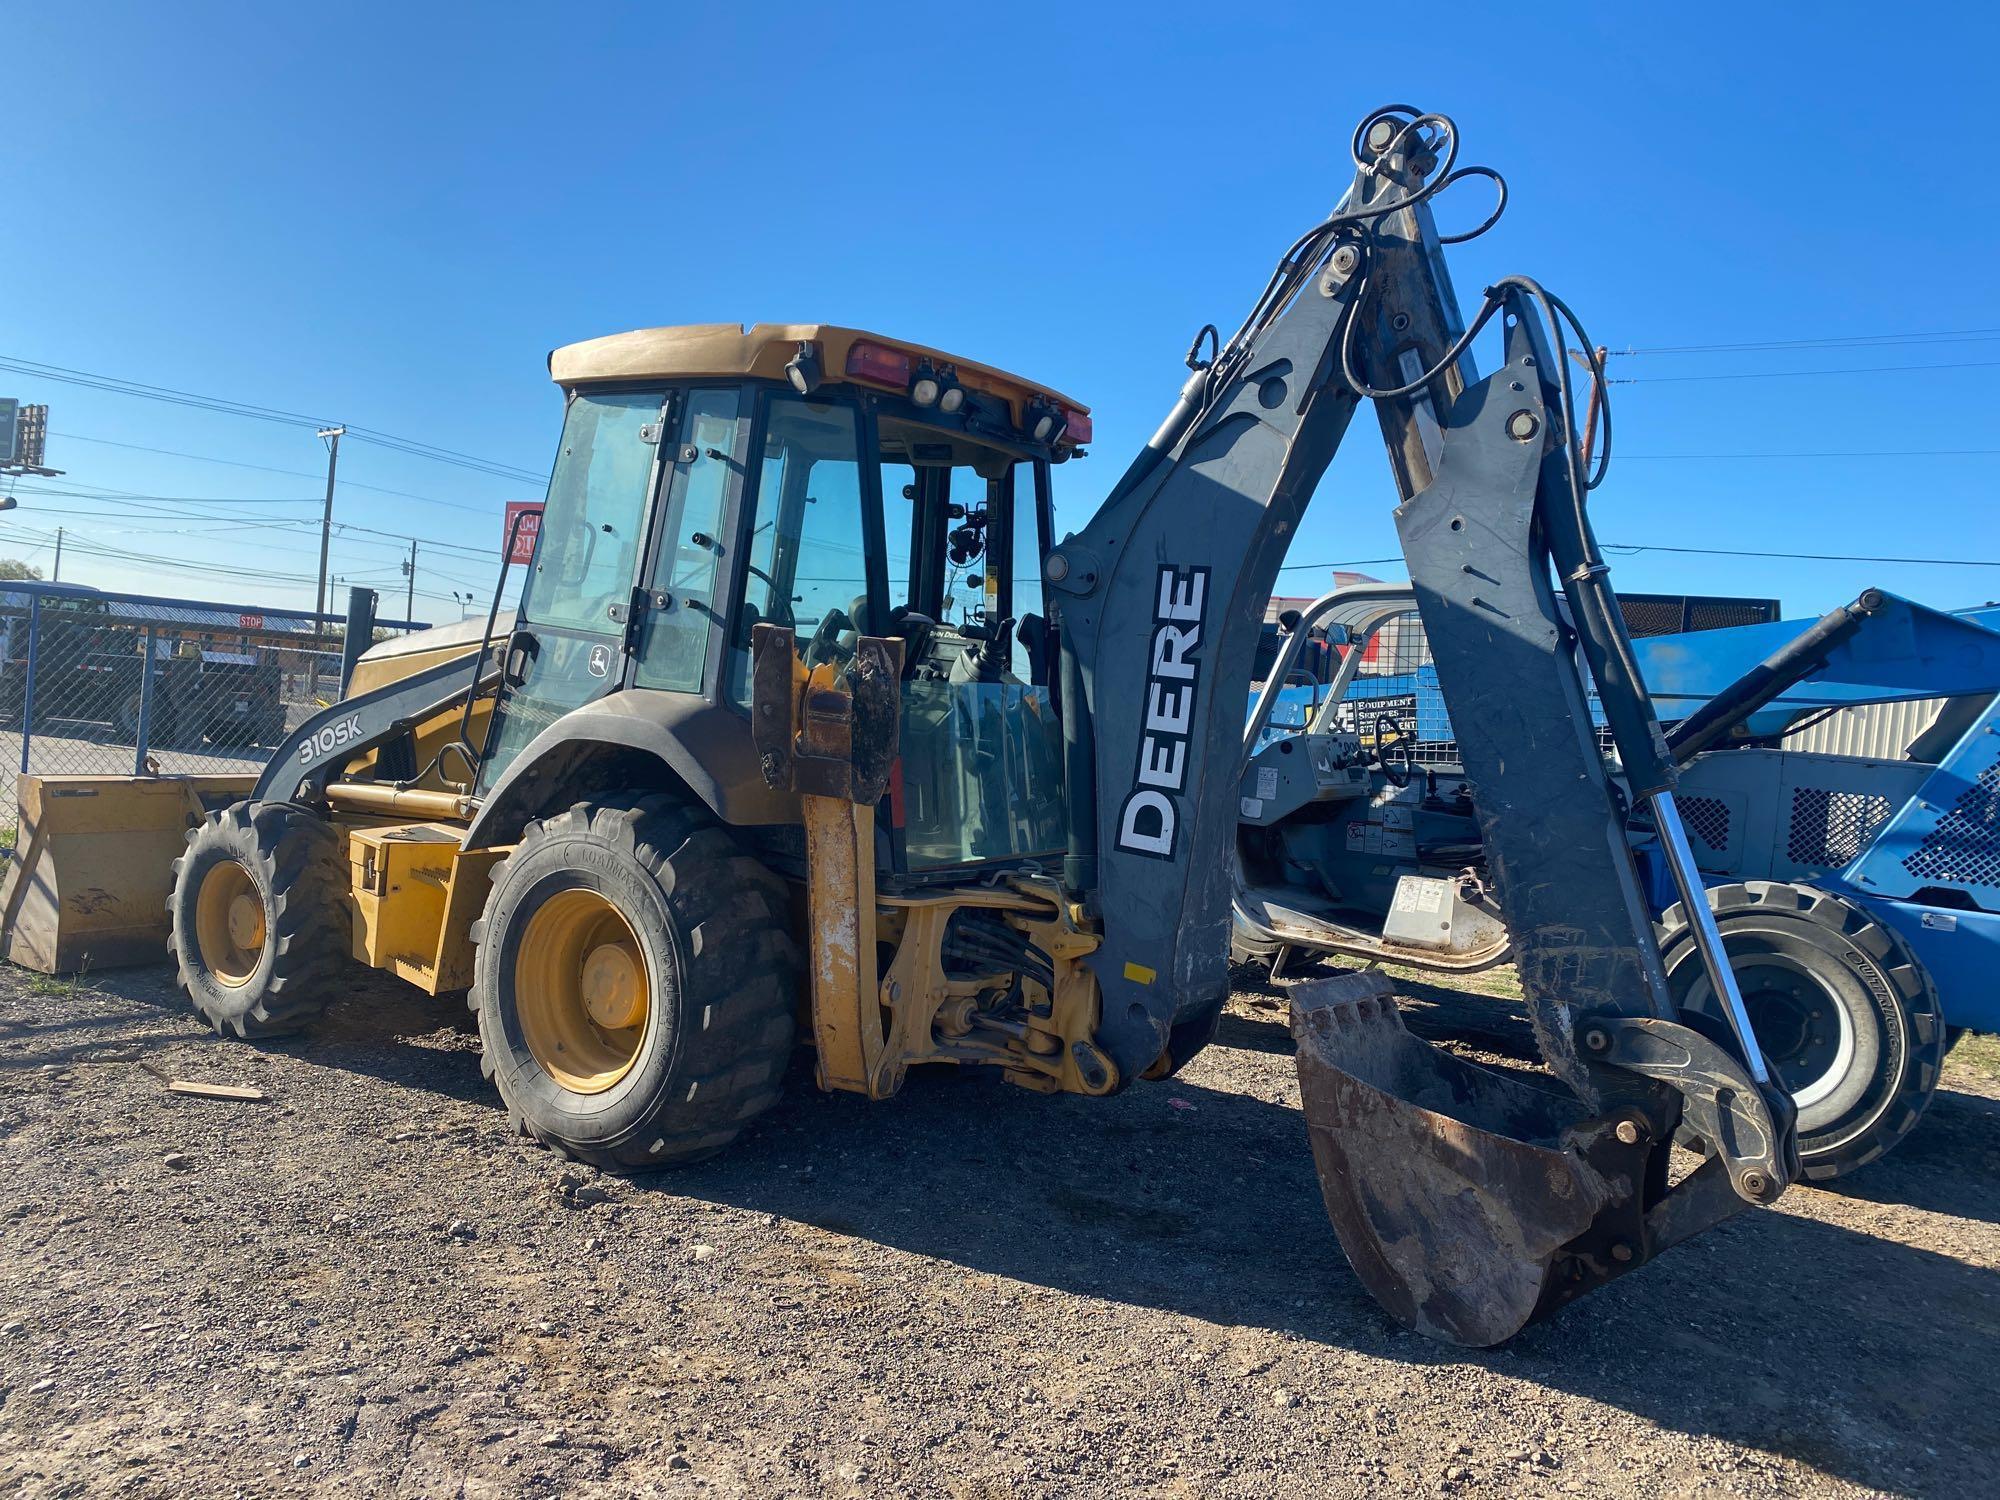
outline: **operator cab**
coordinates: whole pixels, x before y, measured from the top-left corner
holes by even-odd
[[[568,402],[564,430],[509,652],[511,672],[481,766],[479,791],[490,794],[536,736],[563,715],[618,690],[659,699],[635,706],[667,723],[682,741],[715,744],[719,763],[755,764],[755,756],[724,748],[749,740],[751,631],[762,621],[792,628],[807,666],[851,660],[862,634],[902,640],[902,754],[882,810],[897,872],[915,874],[1058,855],[1065,831],[1052,630],[1043,596],[1042,560],[1051,542],[1051,471],[1091,438],[1088,409],[1043,386],[933,349],[833,325],[723,325],[638,330],[556,350],[549,365]]]

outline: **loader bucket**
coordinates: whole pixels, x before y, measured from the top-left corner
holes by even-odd
[[[19,825],[0,892],[0,951],[14,963],[50,974],[153,963],[163,958],[169,930],[166,905],[173,879],[172,865],[185,849],[186,834],[211,810],[248,795],[257,781],[254,774],[155,777],[23,774],[18,783]]]
[[[1564,1138],[1586,1123],[1586,1112],[1574,1096],[1534,1087],[1438,1050],[1405,1029],[1386,977],[1368,971],[1300,985],[1292,991],[1292,1019],[1305,1113],[1321,1189],[1339,1241],[1357,1276],[1393,1316],[1422,1333],[1458,1345],[1485,1347],[1501,1343],[1565,1298],[1559,1280],[1568,1268],[1565,1248],[1587,1233],[1607,1206],[1631,1197],[1633,1184],[1609,1180]]]

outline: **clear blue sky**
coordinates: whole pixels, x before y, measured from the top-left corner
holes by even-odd
[[[1469,160],[1499,167],[1514,190],[1508,218],[1453,263],[1462,295],[1503,271],[1529,272],[1566,297],[1613,349],[1982,331],[1944,342],[1634,355],[1615,364],[1618,458],[1595,503],[1600,535],[1613,542],[1999,560],[2000,186],[1988,149],[2000,30],[1989,7],[1813,6],[1528,6],[1511,32],[1491,6],[1409,6],[1407,24],[1338,7],[728,7],[155,5],[9,6],[0,34],[7,84],[0,354],[325,417],[544,472],[560,411],[542,361],[553,345],[630,326],[814,318],[877,327],[1028,373],[1095,405],[1095,456],[1058,474],[1063,519],[1079,522],[1169,404],[1193,328],[1238,320],[1278,252],[1342,190],[1348,130],[1370,106],[1401,99],[1456,116]],[[62,575],[107,587],[309,603],[316,544],[313,504],[223,506],[218,499],[316,497],[325,456],[312,432],[0,371],[0,392],[50,404],[57,481],[22,481],[20,510],[0,518],[0,551],[48,566],[54,526],[70,528]],[[1691,557],[1650,552],[1614,560],[1623,588],[1779,594],[1792,614],[1825,608],[1873,582],[1946,606],[2000,597],[2000,568]],[[344,522],[469,547],[496,546],[501,504],[533,486],[350,441],[336,513]],[[1315,566],[1394,553],[1387,472],[1369,423],[1323,484],[1290,560]],[[487,560],[437,547],[419,554],[420,616],[452,615],[451,590],[489,590]],[[334,544],[335,569],[401,602],[398,541],[347,531]],[[1485,214],[1482,186],[1439,205],[1447,228]],[[1930,372],[1678,379],[1913,364]],[[300,472],[290,476],[139,451],[144,446]],[[173,497],[170,503],[29,493],[51,488]],[[1326,581],[1318,566],[1284,575],[1282,592],[1312,593]]]

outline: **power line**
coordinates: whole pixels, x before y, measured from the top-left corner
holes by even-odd
[[[318,479],[321,475],[309,471],[299,471],[202,454],[191,453],[73,433],[53,433],[49,436],[101,445],[280,475]],[[356,489],[448,508],[482,514],[489,514],[489,508],[366,483],[350,479],[342,481],[342,489]]]
[[[1980,328],[1894,334],[1830,336],[1726,343],[1631,347],[1606,351],[1612,356],[1667,355],[1724,352],[1750,352],[1800,348],[1858,348],[1964,342],[1989,342],[2000,338],[2000,328]]]
[[[1956,449],[1849,450],[1817,450],[1723,453],[1619,453],[1618,461],[1729,460],[1768,460],[1994,456],[2000,456],[2000,448],[1966,448]]]
[[[1722,373],[1689,375],[1607,378],[1606,384],[1708,382],[1713,381],[1787,378],[1868,373],[1899,373],[2000,367],[2000,360],[1864,367],[1839,367],[1820,369]]]
[[[240,537],[242,532],[264,530],[287,531],[295,537],[301,527],[318,527],[316,522],[301,520],[259,523],[224,522],[229,534]],[[100,513],[43,507],[37,507],[30,515],[77,515],[98,523],[127,521],[129,516],[105,517]],[[296,556],[316,557],[316,550],[245,539],[240,545],[258,550],[286,553]],[[168,531],[148,528],[119,528],[113,535],[137,532],[153,538],[169,535],[213,535],[211,529]],[[404,548],[399,544],[342,537],[343,546],[360,546],[385,549],[400,554]],[[155,555],[156,559],[204,572],[217,573],[218,569],[191,559]],[[467,579],[442,569],[433,570],[455,583],[470,583]],[[241,578],[242,569],[221,569],[219,576]],[[198,512],[187,512],[185,519],[211,519]],[[121,559],[132,555],[123,547],[112,550]],[[288,576],[264,569],[265,576],[276,578]],[[145,511],[141,514],[165,514],[171,519],[183,518],[167,513]],[[100,546],[110,546],[99,538],[86,538]]]
[[[548,482],[548,475],[510,465],[500,464],[414,441],[400,439],[368,429],[350,428],[348,434],[357,440],[395,451],[488,474],[521,483],[543,486]]]
[[[0,355],[0,369],[98,390],[284,425],[317,429],[338,424],[314,416],[217,397],[5,355]],[[373,429],[355,427],[349,430],[363,440],[404,453],[526,483],[546,483],[546,474]]]
[[[98,501],[107,504],[125,504],[137,506],[139,502],[157,502],[163,505],[182,505],[230,503],[241,497],[161,496],[97,486],[74,489],[30,485],[22,494]],[[500,550],[363,526],[358,523],[335,521],[336,530],[348,530],[407,541],[415,539],[425,544],[481,558],[497,558]],[[235,522],[233,517],[198,511],[177,512],[143,509],[139,513]],[[243,500],[239,503],[295,504],[300,503],[321,504],[320,496],[300,499]],[[296,518],[264,525],[318,525],[308,518]],[[50,507],[36,506],[37,513],[53,514],[65,513]],[[66,513],[87,515],[92,512],[74,511]]]
[[[1604,550],[1628,554],[1647,552],[1764,559],[1961,567],[2000,568],[2000,559],[1990,560],[1961,558],[1819,553],[1770,550],[1707,548],[1660,544],[1607,542],[1599,543]],[[1401,554],[1367,559],[1286,565],[1278,571],[1335,571],[1370,565],[1403,563],[1407,560]]]
[[[1659,544],[1627,544],[1606,542],[1601,545],[1607,550],[1625,553],[1653,552],[1766,559],[1799,560],[1963,567],[2000,568],[2000,560],[1956,558],[1868,555],[1702,548]]]
[[[1307,570],[1318,571],[1338,571],[1363,566],[1380,564],[1403,563],[1406,559],[1399,554],[1394,556],[1326,563],[1293,564],[1282,567],[1277,571],[1282,572]]]
[[[185,391],[28,360],[16,356],[0,355],[0,367],[46,379],[81,386],[288,425],[319,426],[319,420],[306,415],[220,398],[206,397]]]
[[[111,500],[126,499],[152,501],[168,504],[232,504],[273,505],[318,504],[319,497],[166,496],[110,489],[101,487],[69,488],[46,486],[30,486],[19,493],[57,498]]]
[[[239,581],[244,577],[244,569],[223,564],[213,564],[191,559],[165,557],[153,552],[142,552],[112,546],[98,539],[78,538],[72,530],[66,534],[65,547],[81,554],[148,565],[155,568],[167,563],[181,571]],[[283,573],[262,569],[259,576],[275,581],[309,584],[316,581],[312,575]],[[24,534],[52,541],[52,537],[46,532],[29,532]]]
[[[164,565],[172,573],[188,575],[206,582],[218,579],[241,581],[243,569],[180,558],[168,558],[111,546],[91,539],[79,539],[72,530],[64,538],[65,551],[101,560],[122,563],[145,563],[156,571]],[[33,552],[48,549],[54,539],[46,532],[28,532],[23,536],[17,531],[1,545],[11,551]],[[273,582],[311,585],[317,581],[315,575],[263,571],[260,576]],[[452,596],[420,588],[415,591],[417,596],[441,604],[457,602]],[[25,539],[37,536],[42,540]]]
[[[306,520],[260,523],[226,523],[213,528],[166,530],[148,527],[119,528],[114,534],[141,534],[151,537],[174,535],[211,536],[221,533],[239,537],[245,531],[279,531],[289,536],[302,536],[301,528],[317,529],[317,523]],[[336,539],[344,546],[377,548],[401,555],[408,537],[395,542],[350,537],[340,534],[348,528],[336,522]],[[127,521],[129,516],[105,516],[99,512],[37,506],[31,515],[82,516],[84,524]],[[431,562],[426,571],[451,582],[471,587],[486,587],[487,580],[470,578]],[[316,558],[316,549],[284,546],[274,542],[244,541],[246,547]],[[187,519],[201,519],[200,513],[188,513]]]

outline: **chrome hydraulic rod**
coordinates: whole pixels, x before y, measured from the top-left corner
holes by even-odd
[[[1702,883],[1673,792],[1659,791],[1650,800],[1667,862],[1707,977],[1738,1042],[1748,1071],[1759,1085],[1770,1086],[1770,1077]]]

